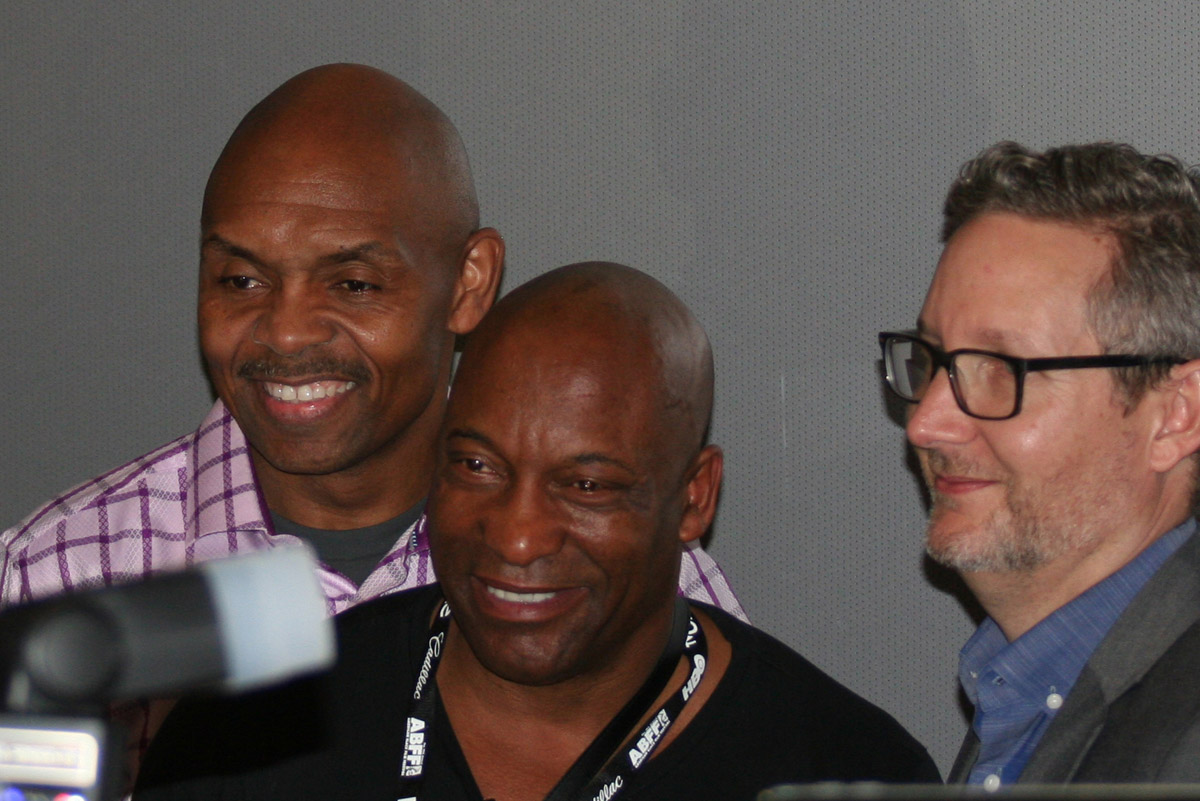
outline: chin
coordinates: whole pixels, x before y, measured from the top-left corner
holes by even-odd
[[[547,686],[557,684],[572,677],[576,673],[557,660],[544,660],[533,658],[525,658],[515,655],[505,655],[494,657],[476,652],[478,659],[488,671],[506,681],[525,686]]]
[[[296,475],[329,475],[343,471],[362,461],[361,457],[345,447],[345,442],[312,441],[306,442],[302,440],[298,442],[289,442],[279,448],[272,442],[268,442],[261,448],[251,442],[251,447],[257,458],[278,472]]]
[[[569,648],[560,647],[557,643],[546,643],[543,638],[523,637],[497,633],[493,637],[471,638],[464,629],[463,634],[476,658],[488,671],[506,681],[527,686],[544,686],[559,683],[577,674],[577,655],[571,653]]]
[[[995,515],[986,521],[972,525],[949,526],[935,515],[931,520],[927,531],[926,552],[937,563],[961,573],[970,572],[1011,572],[1031,570],[1047,562],[1051,557],[1044,545],[1035,538],[1024,537],[1009,523],[999,525]]]
[[[311,475],[316,476],[333,474],[345,469],[345,460],[333,458],[316,459],[309,455],[296,456],[284,455],[262,455],[263,460],[277,472],[293,475]]]

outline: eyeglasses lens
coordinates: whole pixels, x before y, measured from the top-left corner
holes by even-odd
[[[932,354],[920,343],[909,339],[893,338],[888,341],[888,377],[894,390],[903,398],[910,401],[919,401],[928,385],[934,368]]]
[[[954,357],[953,370],[958,392],[969,413],[983,418],[1004,418],[1012,413],[1016,403],[1018,378],[1008,362],[986,355],[970,353],[961,353]]]

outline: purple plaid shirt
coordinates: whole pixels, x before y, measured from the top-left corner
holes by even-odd
[[[218,400],[198,430],[61,495],[0,536],[0,607],[67,591],[114,584],[234,554],[298,543],[297,537],[274,532],[256,482],[245,437],[223,404]],[[359,588],[332,567],[319,566],[319,575],[331,615],[374,597],[435,582],[422,517],[401,537]],[[693,599],[716,605],[746,621],[745,614],[718,565],[695,543],[684,551],[680,575],[680,592]]]

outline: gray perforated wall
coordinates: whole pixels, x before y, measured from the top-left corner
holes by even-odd
[[[992,141],[1008,137],[1036,146],[1110,138],[1200,161],[1200,4],[1188,2],[846,2],[410,2],[120,3],[7,0],[0,11],[0,211],[2,373],[8,388],[0,412],[0,525],[11,525],[46,497],[193,428],[210,404],[193,339],[197,213],[207,170],[242,113],[293,72],[327,61],[361,61],[392,71],[425,92],[457,122],[473,160],[486,222],[502,229],[509,243],[508,289],[553,266],[582,259],[616,259],[647,270],[675,289],[706,323],[715,347],[719,377],[713,434],[728,456],[722,509],[711,545],[756,622],[901,719],[947,768],[966,724],[956,701],[955,654],[973,625],[947,578],[922,565],[922,498],[879,382],[874,332],[912,324],[936,259],[941,198],[959,164]]]

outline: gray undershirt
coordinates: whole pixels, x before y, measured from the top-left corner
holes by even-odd
[[[422,500],[395,518],[364,528],[341,530],[316,529],[293,522],[272,511],[270,515],[275,532],[293,535],[307,542],[315,549],[320,560],[349,578],[357,587],[361,585],[409,527],[417,520],[424,508],[426,500]]]

